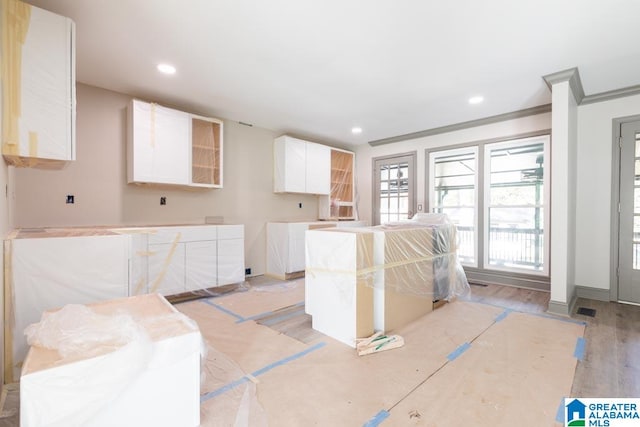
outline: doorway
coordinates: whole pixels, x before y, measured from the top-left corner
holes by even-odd
[[[373,158],[373,214],[372,219],[373,225],[379,225],[411,218],[415,211],[415,178],[416,152],[392,156]]]
[[[640,120],[620,123],[620,158],[618,232],[618,290],[617,301],[640,304]]]

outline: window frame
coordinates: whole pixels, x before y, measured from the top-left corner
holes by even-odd
[[[549,160],[550,148],[550,135],[541,135],[533,137],[513,139],[505,141],[485,144],[483,148],[485,162],[484,166],[483,213],[484,220],[483,229],[485,238],[483,240],[483,253],[484,251],[483,268],[486,270],[490,270],[519,273],[542,276],[549,276],[550,270],[549,266],[550,258],[550,166]],[[535,144],[537,143],[543,143],[543,185],[544,191],[542,203],[543,209],[542,209],[544,221],[543,224],[543,268],[539,271],[524,268],[512,267],[489,265],[489,249],[490,227],[489,209],[491,208],[490,200],[491,178],[491,169],[490,165],[491,153],[492,150]],[[535,205],[527,205],[527,207],[535,207]]]
[[[483,226],[477,226],[477,238],[478,264],[476,268],[470,265],[463,265],[470,282],[482,284],[492,283],[544,290],[549,290],[550,284],[550,265],[551,261],[550,246],[550,219],[551,165],[551,129],[542,129],[535,131],[478,140],[456,144],[438,145],[424,148],[425,175],[423,177],[425,184],[424,190],[425,212],[432,212],[432,206],[430,202],[430,194],[433,184],[431,173],[430,154],[459,149],[468,149],[475,146],[478,150],[477,165],[477,204],[477,223]],[[545,178],[545,217],[548,221],[545,225],[544,236],[545,241],[544,248],[544,268],[542,272],[537,272],[524,269],[498,269],[486,265],[485,258],[485,199],[485,145],[503,142],[511,142],[530,138],[547,138],[544,156]]]
[[[474,182],[474,204],[473,208],[474,214],[473,224],[474,230],[473,248],[474,254],[474,263],[460,261],[463,266],[478,268],[480,263],[479,242],[479,218],[478,214],[479,198],[478,190],[479,180],[479,148],[477,144],[471,146],[433,151],[427,153],[428,169],[428,181],[430,184],[427,189],[428,193],[428,200],[429,212],[434,212],[437,207],[435,201],[435,166],[435,159],[448,156],[467,154],[473,154],[475,163]]]

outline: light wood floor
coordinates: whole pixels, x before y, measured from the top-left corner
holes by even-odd
[[[596,309],[595,318],[573,313],[571,318],[586,322],[585,339],[586,343],[584,358],[577,364],[571,397],[640,397],[640,306],[625,305],[617,303],[578,299],[576,309],[580,307]],[[493,285],[482,286],[472,285],[470,295],[464,299],[525,312],[545,314],[549,300],[549,293],[545,292]],[[298,306],[291,306],[256,320],[260,324],[267,326],[303,342],[313,341],[318,333],[311,328],[311,318]],[[19,399],[17,385],[5,386],[0,416],[0,427],[12,427],[19,426]],[[249,279],[248,286],[263,286],[276,285],[281,282],[262,276]],[[240,292],[247,289],[246,284],[237,288],[234,292]]]

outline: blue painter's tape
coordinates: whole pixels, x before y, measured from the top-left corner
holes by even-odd
[[[447,356],[448,361],[452,361],[459,357],[460,355],[470,348],[470,344],[466,342],[465,343],[461,345],[455,350]]]
[[[325,342],[321,342],[300,352],[288,357],[275,362],[264,367],[252,373],[252,375],[256,377],[265,373],[279,366],[283,365],[306,355],[325,346],[326,344]]]
[[[372,418],[363,425],[363,427],[376,427],[380,425],[380,423],[390,416],[389,412],[385,410],[381,410]]]
[[[201,301],[231,316],[236,318],[237,319],[242,320],[245,318],[241,316],[226,308],[214,303],[207,299],[202,299],[199,301]]]
[[[200,401],[201,404],[205,402],[210,399],[222,394],[232,389],[249,381],[247,377],[243,377],[237,380],[217,389],[207,393],[201,396]]]
[[[556,422],[563,423],[564,425],[565,411],[564,398],[561,398],[561,400],[557,411],[556,418]]]
[[[261,313],[249,317],[243,318],[235,322],[238,323],[242,323],[246,321],[252,320],[259,319],[263,317],[269,316],[275,313],[274,311],[269,311]],[[297,307],[304,306],[305,302],[303,301],[290,306],[285,308],[293,307]]]
[[[501,321],[505,319],[509,314],[512,310],[508,309],[506,309],[494,319],[496,323]]]
[[[516,310],[506,307],[502,305],[490,303],[482,301],[478,301],[462,300],[464,302],[468,303],[485,305],[500,308],[514,312],[527,314],[554,320],[586,326],[587,324],[586,322],[577,320],[571,318],[558,316],[556,315],[544,313],[538,313]]]
[[[585,350],[586,342],[585,338],[581,337],[580,336],[577,340],[574,352],[574,357],[581,361],[584,359]]]
[[[256,377],[271,370],[276,367],[283,365],[291,361],[299,358],[316,350],[325,346],[326,342],[320,342],[309,348],[286,358],[282,359],[252,373],[252,376]],[[245,383],[250,380],[245,376],[226,385],[201,396],[200,401],[201,404],[212,398],[231,390],[236,387]]]

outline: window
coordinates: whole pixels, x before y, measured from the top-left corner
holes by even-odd
[[[526,270],[533,273],[548,273],[548,263],[545,256],[548,243],[548,229],[545,225],[548,204],[544,189],[548,189],[546,168],[548,137],[539,137],[485,145],[486,166],[485,171],[485,234],[485,267],[490,268],[510,270]]]
[[[374,186],[373,203],[374,224],[385,224],[407,219],[412,217],[415,210],[414,204],[415,164],[416,152],[394,156],[377,158],[373,159],[374,163],[373,178]]]
[[[532,274],[549,275],[548,207],[548,157],[549,135],[493,143],[479,143],[466,147],[428,152],[429,173],[428,182],[430,211],[447,214],[458,229],[460,261],[463,265],[486,270],[502,270]]]
[[[446,213],[458,229],[459,245],[458,251],[461,262],[466,265],[477,266],[477,235],[476,231],[477,221],[477,147],[458,149],[430,153],[430,180],[433,184],[429,196],[431,212]]]

